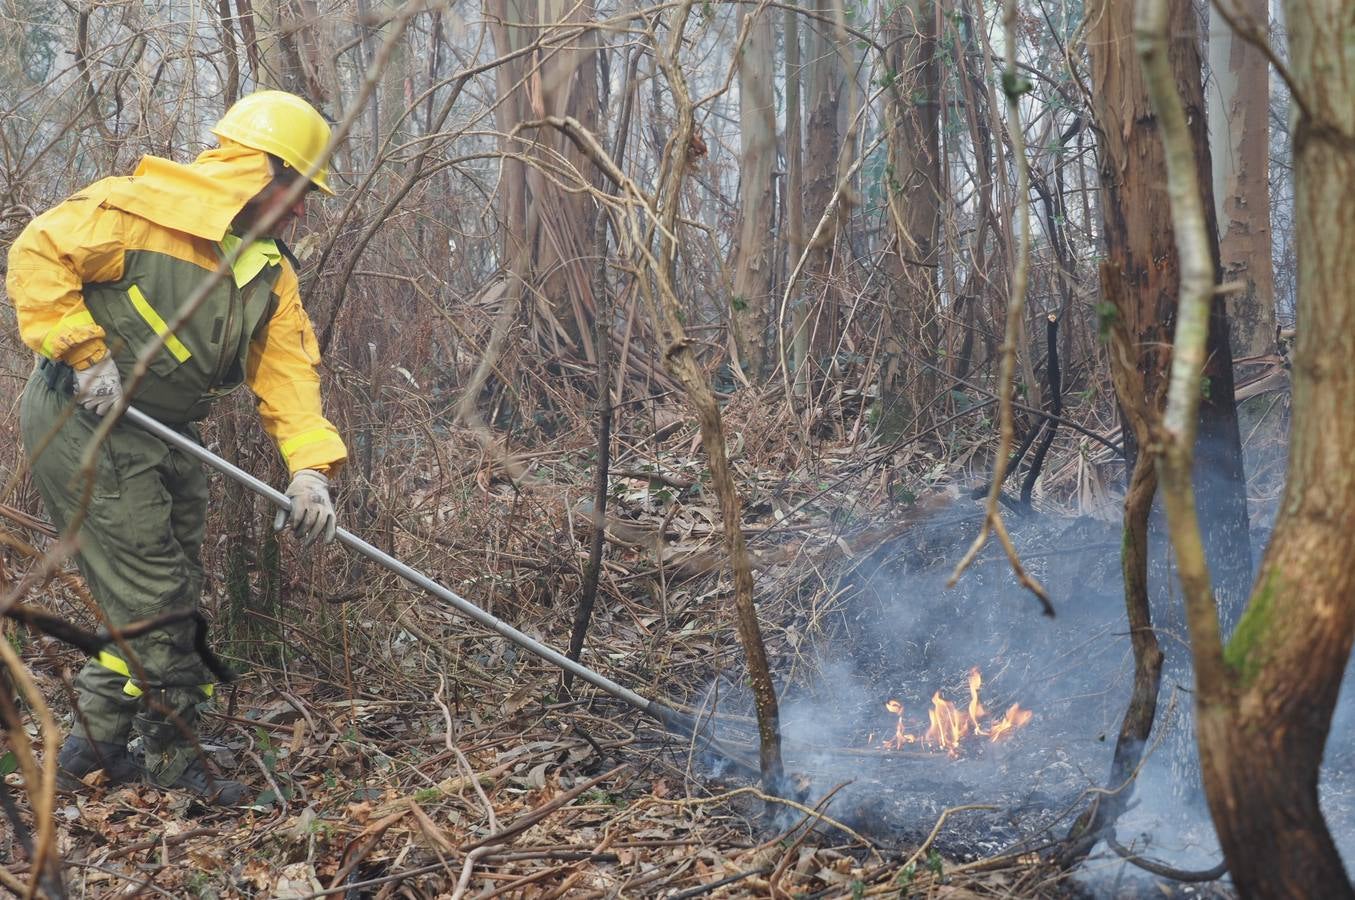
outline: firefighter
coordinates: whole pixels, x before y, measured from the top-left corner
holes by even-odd
[[[261,91],[234,103],[212,130],[220,144],[186,165],[146,155],[131,176],[100,179],[31,221],[10,249],[6,285],[24,341],[38,356],[20,402],[21,430],[34,481],[57,528],[79,521],[77,563],[108,624],[114,628],[176,610],[196,609],[204,580],[201,558],[208,493],[207,477],[198,461],[136,426],[120,420],[96,451],[92,478],[82,477],[81,464],[102,417],[122,398],[194,440],[213,400],[245,383],[256,397],[263,426],[276,443],[290,473],[291,511],[273,524],[292,531],[307,549],[332,539],[336,525],[328,483],[348,456],[343,440],[322,412],[317,341],[299,296],[296,270],[278,235],[304,213],[304,199],[288,204],[284,194],[309,172],[307,189],[333,195],[322,156],[330,138],[329,124],[304,99],[279,91]],[[212,695],[211,676],[193,646],[194,622],[187,621],[127,642],[130,654],[114,644],[87,663],[76,678],[77,708],[71,733],[57,754],[61,782],[67,789],[101,768],[111,783],[141,779],[222,805],[237,805],[251,795],[241,782],[212,776],[198,751],[193,729],[204,701]],[[184,322],[170,326],[223,259],[238,251],[229,275],[217,281]],[[241,249],[242,237],[271,213],[281,214],[265,236]],[[137,355],[159,340],[144,376],[132,383]],[[137,760],[128,746],[139,735],[144,756]]]

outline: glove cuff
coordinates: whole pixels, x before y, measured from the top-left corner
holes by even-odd
[[[93,339],[68,350],[61,359],[75,371],[83,371],[106,360],[113,360],[103,341],[98,339]]]
[[[292,476],[292,481],[305,477],[318,479],[324,487],[329,488],[329,480],[326,474],[316,469],[307,468],[299,470]]]

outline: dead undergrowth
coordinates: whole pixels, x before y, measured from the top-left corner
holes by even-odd
[[[207,549],[217,643],[245,676],[222,692],[203,730],[203,750],[258,793],[253,810],[213,810],[146,786],[59,796],[55,814],[70,896],[271,897],[1069,897],[1083,890],[1028,851],[963,862],[941,857],[929,843],[892,846],[831,821],[821,810],[764,795],[748,782],[714,776],[701,748],[664,734],[632,710],[587,688],[565,693],[556,669],[469,625],[435,600],[334,549],[311,567],[284,555],[269,575],[262,510],[250,506],[233,538],[257,542],[242,558],[223,542]],[[811,649],[834,635],[853,567],[982,476],[986,422],[961,419],[923,439],[889,446],[800,435],[797,419],[773,416],[747,391],[724,410],[773,670],[787,686],[812,674]],[[555,435],[551,450],[508,458],[502,446],[466,430],[442,429],[353,471],[347,481],[349,526],[488,610],[556,647],[565,645],[587,551],[591,447],[586,422]],[[701,715],[705,689],[719,676],[741,679],[715,501],[707,487],[696,431],[671,407],[655,406],[643,431],[619,431],[601,595],[582,661],[623,684]],[[1114,516],[1114,501],[1083,437],[1062,432],[1048,470],[1059,479],[1035,499],[1037,508]],[[11,629],[9,636],[58,714],[69,714],[69,677],[84,660],[64,646]],[[41,530],[14,511],[7,519],[12,576],[28,565],[14,545],[43,546]],[[71,581],[53,580],[41,592],[46,605],[80,619]],[[7,832],[0,856],[20,879],[27,869],[21,840]],[[226,566],[244,559],[251,604],[239,609]],[[849,413],[837,421],[838,436],[865,433]],[[1126,877],[1122,896],[1136,896],[1145,883]],[[1203,889],[1173,889],[1180,896],[1223,896]]]

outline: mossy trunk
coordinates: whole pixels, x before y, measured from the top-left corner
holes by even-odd
[[[1198,713],[1202,762],[1209,803],[1234,880],[1243,896],[1270,898],[1353,898],[1355,893],[1318,805],[1318,778],[1333,711],[1355,637],[1355,416],[1350,400],[1355,391],[1355,213],[1348,198],[1355,195],[1355,76],[1348,65],[1348,6],[1335,0],[1286,4],[1291,64],[1301,110],[1294,133],[1298,275],[1298,335],[1293,368],[1293,415],[1288,476],[1276,526],[1247,610],[1221,658],[1218,689],[1201,694]]]
[[[1298,338],[1293,369],[1293,420],[1288,477],[1275,530],[1247,608],[1227,648],[1221,648],[1197,535],[1190,535],[1192,506],[1183,500],[1190,442],[1184,412],[1197,394],[1204,316],[1187,312],[1209,304],[1209,285],[1196,286],[1194,303],[1183,298],[1170,405],[1162,436],[1171,523],[1196,661],[1198,735],[1206,795],[1238,893],[1247,898],[1355,898],[1355,893],[1319,807],[1318,782],[1327,736],[1355,633],[1355,410],[1349,401],[1355,388],[1355,299],[1355,213],[1348,200],[1355,190],[1355,76],[1349,67],[1349,4],[1331,0],[1286,3],[1292,85],[1299,114],[1294,135],[1298,269]]]

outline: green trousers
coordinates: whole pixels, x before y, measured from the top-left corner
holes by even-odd
[[[197,608],[203,581],[200,553],[204,533],[209,484],[199,462],[131,423],[119,422],[95,452],[92,479],[81,475],[82,463],[100,419],[72,403],[69,369],[39,367],[28,381],[20,406],[22,436],[34,481],[57,528],[65,534],[83,509],[78,532],[77,564],[109,625],[116,628],[172,611]],[[126,649],[113,645],[87,663],[76,679],[78,707],[74,732],[93,740],[125,745],[134,731],[142,736],[148,773],[161,784],[172,784],[196,755],[192,730],[201,704],[210,693],[212,677],[193,647],[194,624],[191,619],[128,641]],[[184,426],[185,433],[197,439],[194,427]]]

